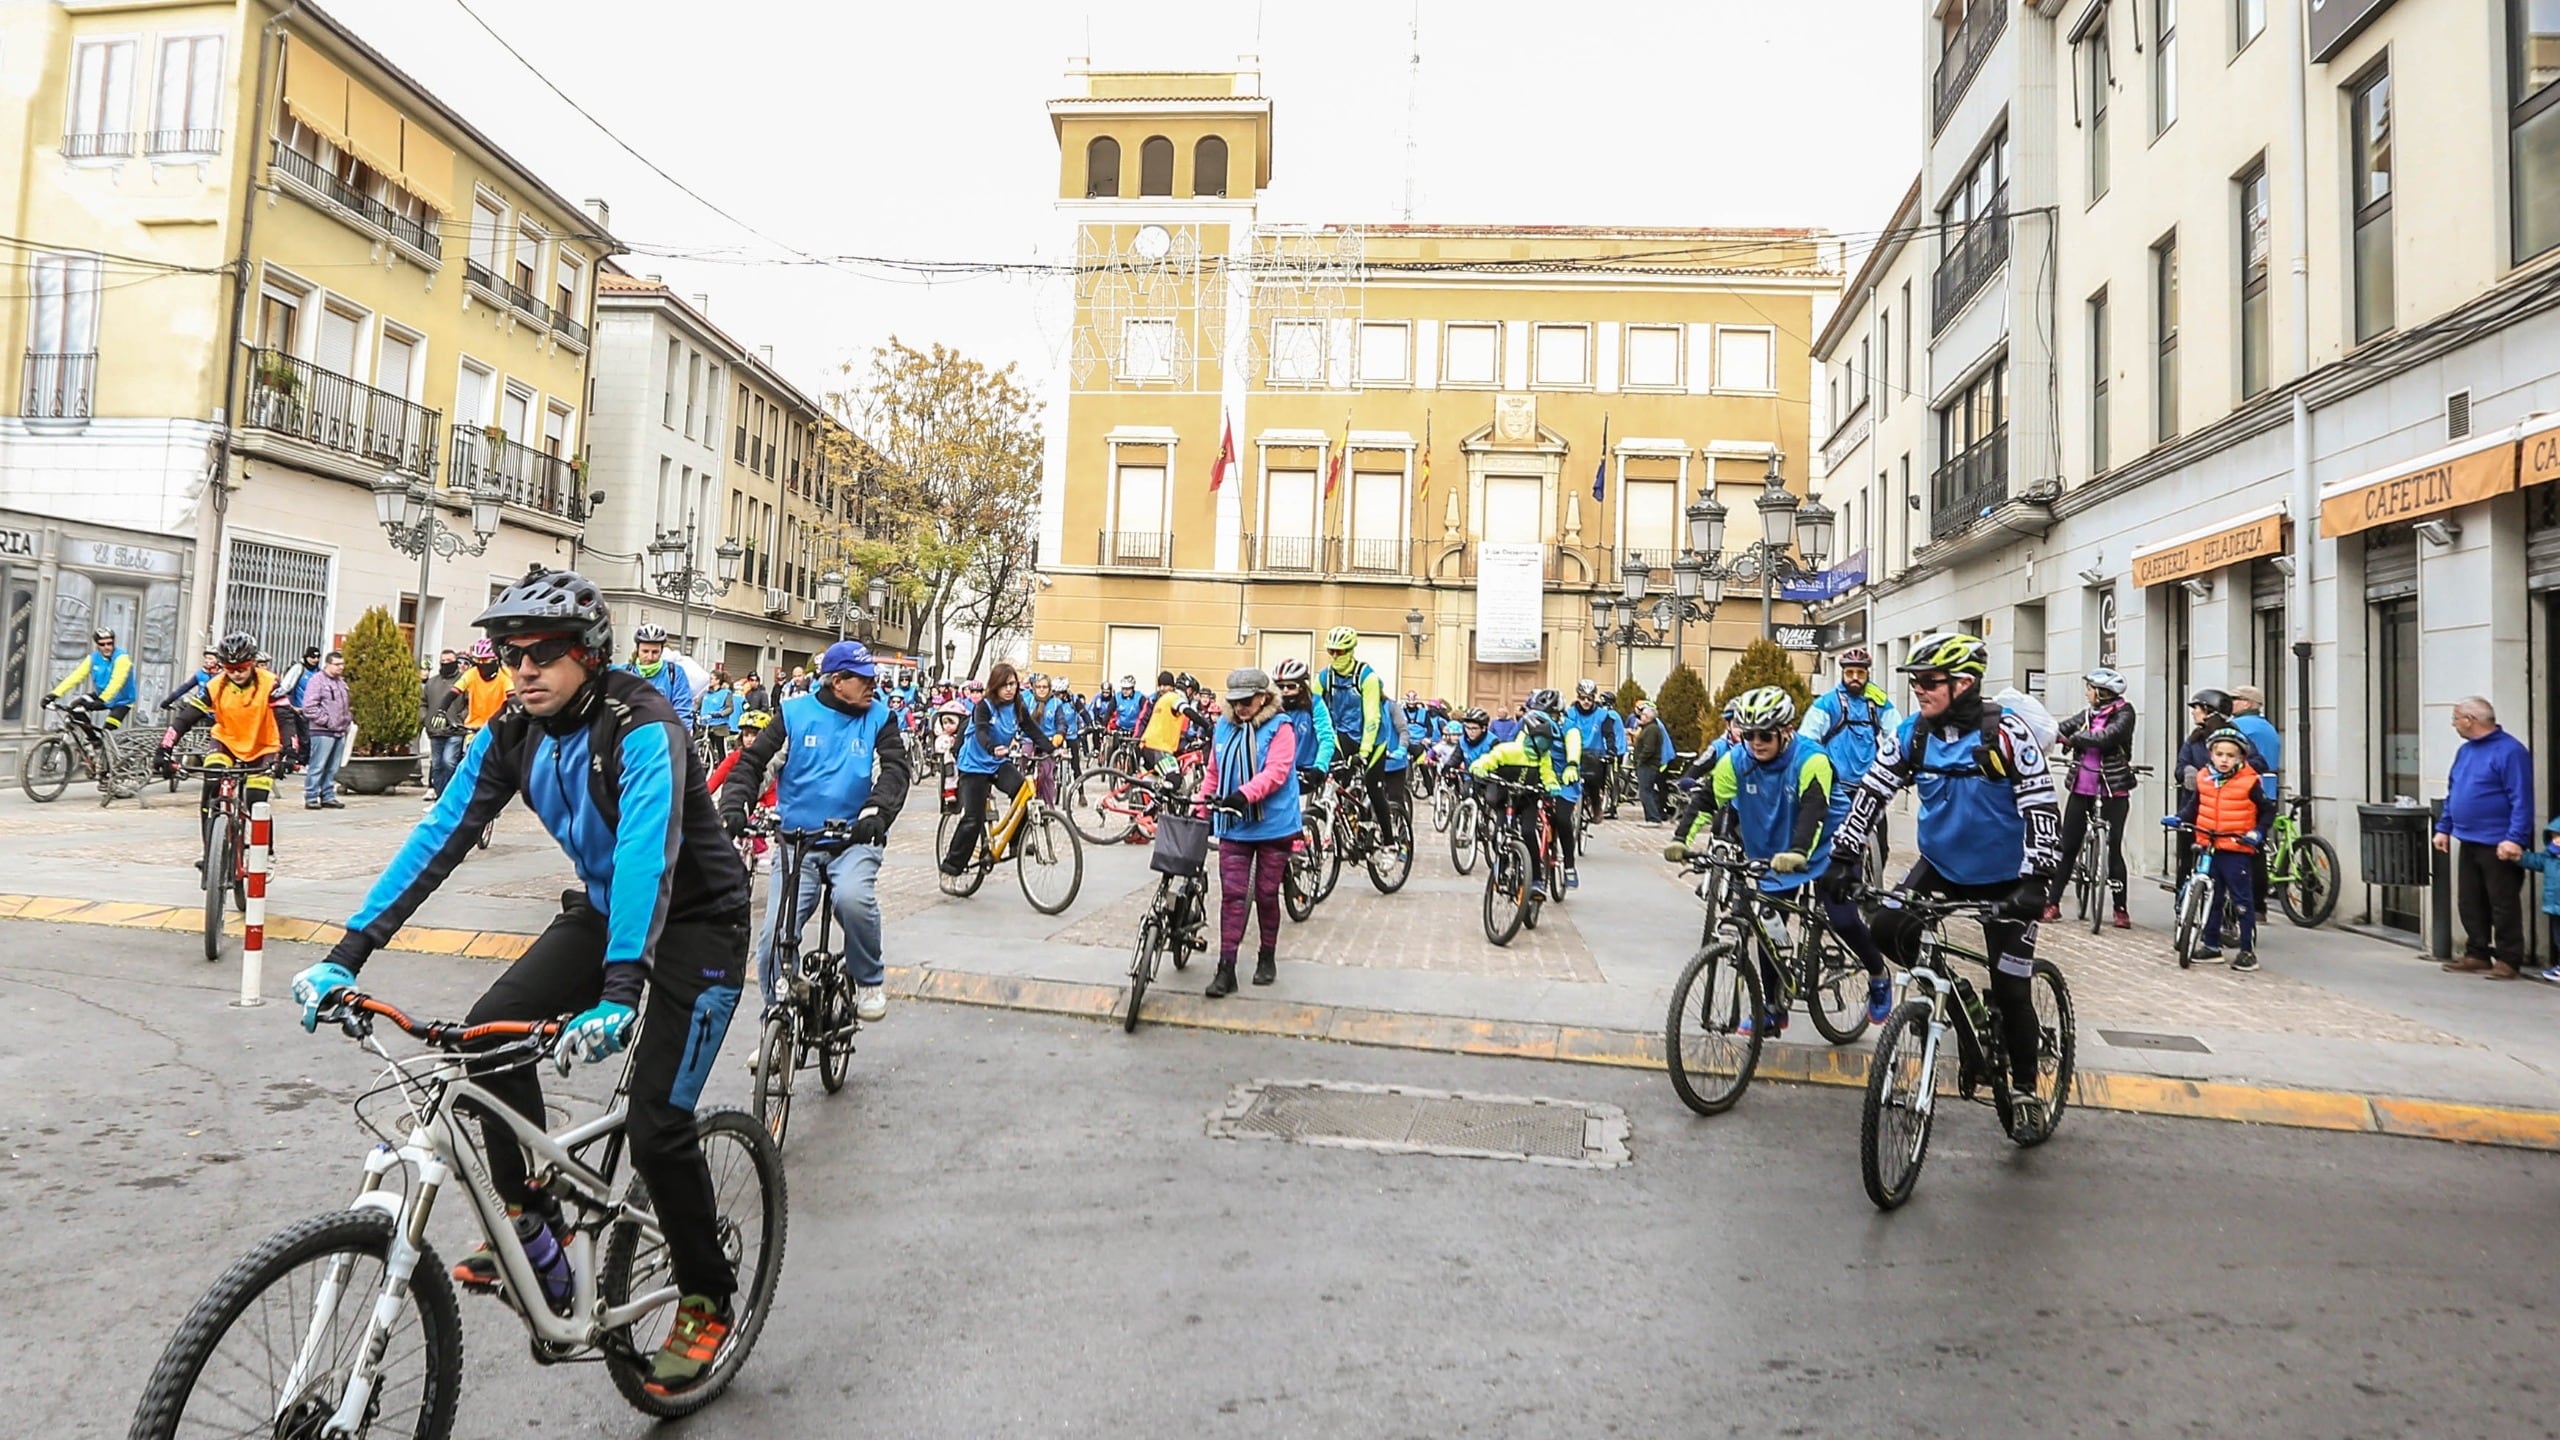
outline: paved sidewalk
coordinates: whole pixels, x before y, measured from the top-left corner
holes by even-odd
[[[2417,952],[2328,927],[2304,932],[2278,918],[2261,932],[2262,971],[2242,976],[2215,965],[2179,972],[2167,948],[2167,896],[2137,878],[2131,932],[2045,925],[2040,948],[2060,962],[2074,987],[2083,1071],[2560,1111],[2560,1078],[2543,1035],[2560,1010],[2560,987],[2448,976]],[[1615,1033],[1620,1052],[1660,1033],[1670,985],[1699,938],[1699,907],[1657,852],[1666,832],[1624,820],[1601,826],[1583,863],[1583,887],[1507,949],[1486,944],[1477,918],[1482,878],[1455,875],[1443,838],[1425,831],[1413,877],[1400,894],[1380,897],[1356,869],[1307,925],[1285,925],[1280,984],[1211,1006],[1194,995],[1207,966],[1160,978],[1149,1011],[1235,1028],[1360,1037],[1398,1016],[1412,1034],[1528,1036],[1532,1052],[1561,1031]],[[893,965],[918,972],[900,987],[953,999],[1019,998],[1040,981],[1038,1007],[1097,1012],[1126,975],[1127,947],[1153,884],[1144,846],[1086,847],[1084,884],[1075,905],[1055,918],[1032,912],[1007,867],[968,900],[941,895],[931,868],[932,800],[922,791],[899,827],[880,881]],[[47,807],[0,797],[0,894],[128,902],[132,912],[196,903],[192,801],[183,794],[100,810],[74,793]],[[493,849],[472,856],[419,915],[406,944],[504,959],[555,913],[568,867],[528,813],[505,818]],[[415,798],[351,798],[346,812],[304,812],[290,782],[282,790],[273,913],[328,923],[349,913],[420,814]],[[1833,1074],[1840,1060],[1800,1021],[1770,1065],[1776,1073]]]

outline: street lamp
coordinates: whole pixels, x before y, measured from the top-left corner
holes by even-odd
[[[1405,617],[1405,628],[1415,654],[1419,655],[1425,642],[1427,618],[1417,609],[1409,609]]]
[[[695,563],[696,515],[690,511],[680,532],[661,529],[646,548],[651,585],[660,595],[680,601],[679,639],[681,652],[690,654],[693,646],[689,628],[690,610],[696,600],[707,602],[731,592],[737,578],[745,547],[732,536],[714,548],[715,572],[706,576]]]
[[[1620,596],[1596,595],[1591,603],[1596,653],[1604,653],[1613,642],[1620,647],[1620,683],[1631,675],[1634,648],[1671,647],[1675,666],[1680,660],[1684,624],[1711,621],[1716,606],[1722,601],[1722,580],[1705,561],[1685,555],[1671,564],[1673,593],[1646,601],[1653,566],[1632,558],[1623,564]],[[1722,512],[1709,497],[1700,502]]]
[[[417,661],[423,671],[427,662],[429,637],[424,611],[433,557],[482,556],[500,525],[501,499],[495,488],[476,483],[465,492],[469,503],[471,538],[467,540],[443,521],[441,508],[424,478],[388,470],[369,484],[377,506],[377,518],[395,552],[419,558],[416,622],[413,627]]]
[[[844,575],[839,571],[829,570],[818,581],[817,599],[821,612],[832,615],[838,641],[843,640],[850,621],[858,619],[870,621],[876,628],[889,591],[888,582],[881,576],[870,577],[867,589],[867,608],[846,592]]]
[[[1762,537],[1731,557],[1722,555],[1728,509],[1704,491],[1688,509],[1693,555],[1700,565],[1700,582],[1708,610],[1721,601],[1725,581],[1757,582],[1761,591],[1763,636],[1773,636],[1775,587],[1779,581],[1807,581],[1819,574],[1828,557],[1836,525],[1833,512],[1818,501],[1802,501],[1785,487],[1782,452],[1770,451],[1762,491],[1753,502],[1761,517]]]

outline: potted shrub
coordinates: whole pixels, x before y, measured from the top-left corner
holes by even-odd
[[[360,794],[383,794],[416,777],[418,765],[415,745],[420,723],[421,681],[413,656],[389,610],[379,606],[366,610],[344,645],[355,751],[340,773],[344,788]]]

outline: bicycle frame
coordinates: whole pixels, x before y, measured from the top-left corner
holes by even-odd
[[[1951,1033],[1959,1046],[1960,1076],[1980,1074],[1988,1068],[1982,1038],[1976,1031],[1964,994],[1969,989],[1944,961],[1950,953],[1959,957],[1981,959],[1944,942],[1934,921],[1925,929],[1922,954],[1908,972],[1907,988],[1924,990],[1931,1014],[1928,1032],[1922,1048],[1922,1075],[1931,1079],[1913,1099],[1913,1109],[1925,1119],[1933,1115],[1938,1093],[1934,1081],[1942,1045]]]

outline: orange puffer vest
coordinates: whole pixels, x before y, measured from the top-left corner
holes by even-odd
[[[2262,777],[2245,763],[2225,778],[2208,769],[2198,776],[2197,829],[2214,837],[2209,842],[2215,850],[2225,852],[2246,852],[2254,849],[2238,838],[2257,827],[2257,803]]]

